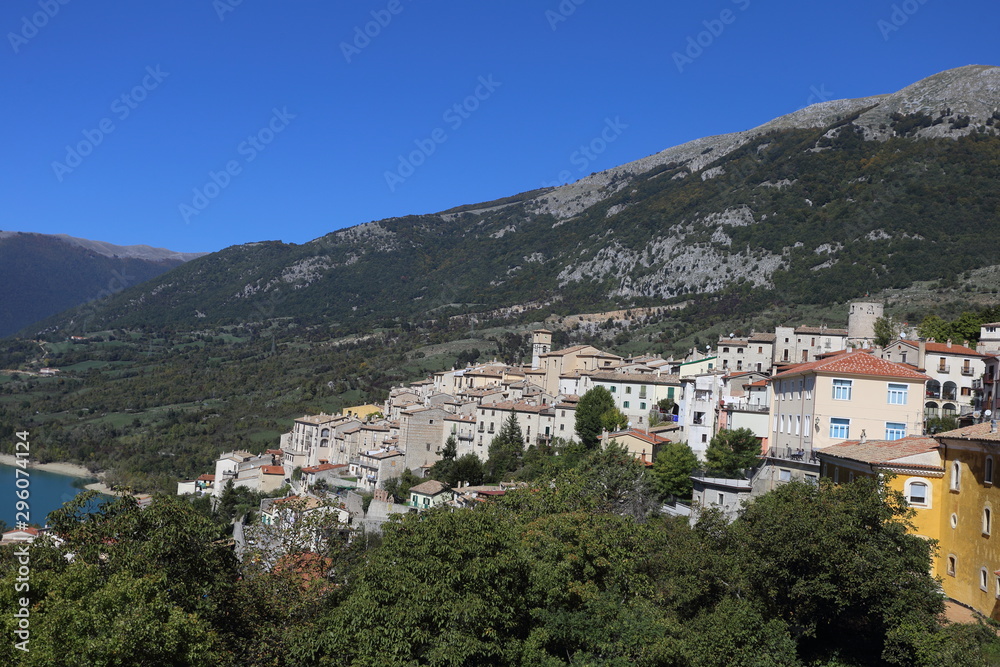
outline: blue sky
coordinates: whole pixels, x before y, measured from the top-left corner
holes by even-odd
[[[214,251],[233,244],[271,239],[302,243],[339,228],[386,217],[433,212],[572,180],[702,136],[748,129],[815,101],[888,93],[942,70],[969,64],[1000,64],[996,2],[927,0],[766,3],[761,0],[715,0],[699,3],[591,0],[476,2],[405,0],[352,1],[146,0],[140,3],[72,0],[7,0],[0,8],[0,82],[4,94],[0,168],[0,229],[66,234],[124,244],[144,243],[183,251]]]

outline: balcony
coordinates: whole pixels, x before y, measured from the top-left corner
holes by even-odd
[[[960,372],[964,376],[972,376],[974,372],[972,368],[970,367],[962,367]]]
[[[950,364],[939,364],[934,370],[939,373],[950,373]]]
[[[977,391],[982,391],[983,387],[983,379],[974,379],[972,382],[972,388]]]
[[[810,449],[800,449],[788,447],[779,447],[775,446],[770,448],[762,455],[766,457],[792,461],[800,461],[819,465],[819,460],[814,450]]]
[[[470,442],[474,440],[474,435],[470,433],[471,434],[467,434],[461,433],[456,436],[458,440],[463,441],[468,441]]]

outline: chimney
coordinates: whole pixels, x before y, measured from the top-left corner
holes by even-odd
[[[946,346],[947,344],[947,348],[951,348],[952,346],[952,340],[949,338],[947,341]]]

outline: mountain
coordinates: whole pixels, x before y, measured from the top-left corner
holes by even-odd
[[[9,335],[37,321],[67,309],[111,295],[155,277],[204,253],[182,253],[146,246],[121,246],[63,235],[51,235],[6,231],[0,231],[0,337]]]
[[[743,132],[699,139],[565,185],[437,213],[374,221],[332,233],[300,246],[268,241],[231,247],[186,263],[150,282],[133,287],[85,310],[72,311],[44,323],[67,330],[83,327],[145,325],[186,329],[290,317],[304,323],[328,323],[361,330],[383,320],[435,318],[508,309],[565,313],[609,306],[622,307],[691,301],[710,304],[727,313],[751,312],[765,303],[835,303],[882,288],[907,286],[914,281],[954,277],[972,269],[1000,264],[1000,67],[970,66],[939,73],[892,94],[820,103]]]

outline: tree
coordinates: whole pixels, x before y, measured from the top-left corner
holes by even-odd
[[[925,428],[928,435],[932,435],[957,429],[959,426],[957,419],[952,416],[942,416],[938,417],[933,417],[926,420]]]
[[[462,456],[455,460],[454,464],[450,470],[449,476],[442,480],[452,487],[457,487],[460,483],[464,483],[472,485],[478,485],[483,483],[485,475],[485,468],[480,458],[474,454],[470,453]]]
[[[428,476],[433,479],[444,481],[452,478],[452,469],[455,463],[457,452],[457,441],[453,433],[447,439],[442,452],[442,458],[433,464],[429,471]]]
[[[396,478],[391,478],[384,483],[384,489],[398,500],[405,503],[408,500],[410,488],[421,483],[423,480],[412,472],[409,468],[406,468],[400,476]]]
[[[691,448],[685,443],[669,443],[663,446],[656,458],[651,473],[654,486],[662,497],[673,497],[691,499],[693,486],[690,476],[697,468],[699,464],[697,457]]]
[[[884,316],[876,319],[874,326],[874,342],[876,346],[884,348],[899,338],[903,328],[902,323],[889,316]]]
[[[515,414],[513,410],[489,445],[489,457],[486,464],[486,478],[493,482],[499,481],[520,467],[524,446],[523,435]]]
[[[748,427],[734,430],[722,430],[713,437],[706,451],[706,459],[710,472],[728,477],[740,477],[745,469],[755,467],[758,463],[761,452],[761,442]]]
[[[835,485],[824,479],[818,485],[794,481],[756,499],[744,509],[732,530],[732,548],[739,551],[742,575],[745,595],[763,604],[766,618],[781,619],[800,628],[800,656],[808,664],[822,663],[838,651],[847,664],[875,664],[874,659],[882,654],[888,633],[904,624],[928,631],[937,627],[936,617],[943,609],[943,600],[929,571],[932,545],[909,531],[912,512],[901,495],[873,478],[861,478],[849,484]]]
[[[602,386],[598,386],[587,391],[577,404],[575,430],[582,444],[589,449],[597,449],[602,429],[606,428],[605,415],[617,411],[614,399],[610,392]]]

